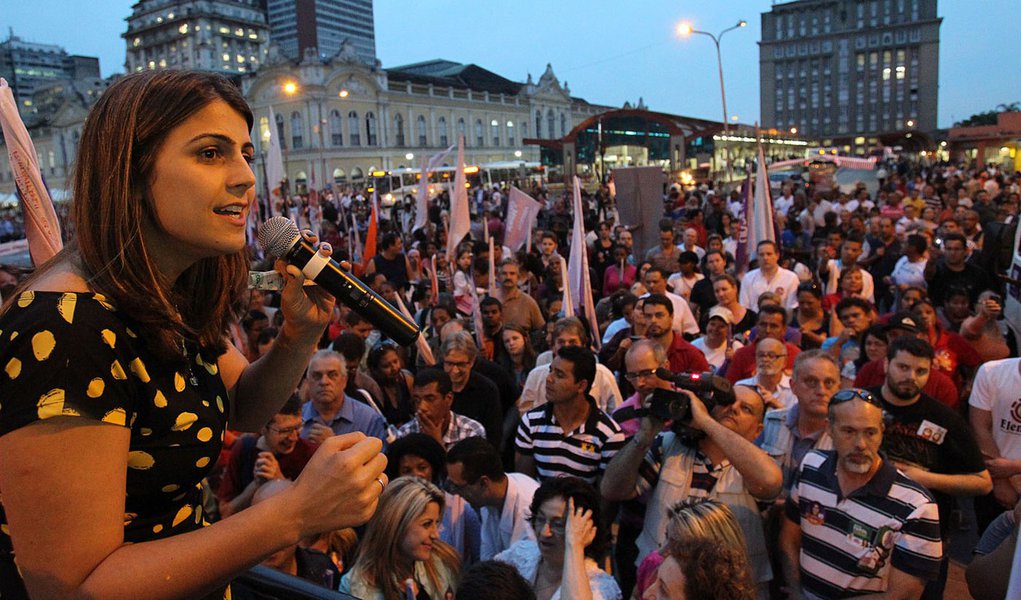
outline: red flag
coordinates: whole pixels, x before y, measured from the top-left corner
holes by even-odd
[[[378,222],[378,196],[374,190],[372,197],[372,204],[370,216],[363,253],[362,262],[363,270],[367,268],[368,264],[376,254],[376,249]]]

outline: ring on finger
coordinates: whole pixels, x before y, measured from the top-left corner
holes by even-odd
[[[381,494],[386,488],[386,484],[381,477],[376,477],[377,484],[378,482],[381,487]]]

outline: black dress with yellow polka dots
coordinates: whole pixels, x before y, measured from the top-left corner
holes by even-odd
[[[40,420],[61,416],[81,417],[131,429],[127,461],[124,542],[138,543],[184,533],[204,526],[199,483],[211,468],[221,449],[227,417],[227,393],[213,356],[203,356],[194,345],[185,344],[188,365],[170,365],[156,358],[136,332],[138,328],[101,295],[89,293],[27,292],[21,294],[0,321],[0,436]],[[0,599],[26,597],[3,510],[0,506]]]

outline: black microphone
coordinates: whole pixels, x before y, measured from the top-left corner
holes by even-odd
[[[403,346],[413,344],[420,334],[418,327],[378,294],[369,288],[360,280],[342,269],[336,261],[320,254],[301,236],[294,222],[282,216],[269,218],[260,228],[258,235],[260,244],[267,253],[280,258],[301,269],[306,278],[310,279],[330,293],[339,301],[366,319],[397,343]]]

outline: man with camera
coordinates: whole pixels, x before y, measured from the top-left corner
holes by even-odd
[[[684,388],[676,391],[656,390],[642,405],[649,410],[642,416],[638,432],[611,460],[601,484],[601,492],[606,500],[623,501],[650,493],[643,530],[638,539],[638,563],[664,543],[669,508],[679,501],[711,498],[727,504],[735,514],[746,537],[755,580],[762,584],[772,578],[757,499],[773,499],[782,487],[782,473],[770,457],[752,442],[761,433],[765,404],[761,396],[751,388],[739,386],[733,390],[733,402],[717,404],[717,398],[728,396],[726,382],[712,385],[713,392],[701,394],[713,405],[711,414],[702,398]],[[672,417],[673,423],[670,431],[661,431],[667,419]],[[689,403],[690,412],[681,409],[670,415],[671,407],[681,407]],[[701,379],[697,387],[690,377],[685,386],[705,388]]]

